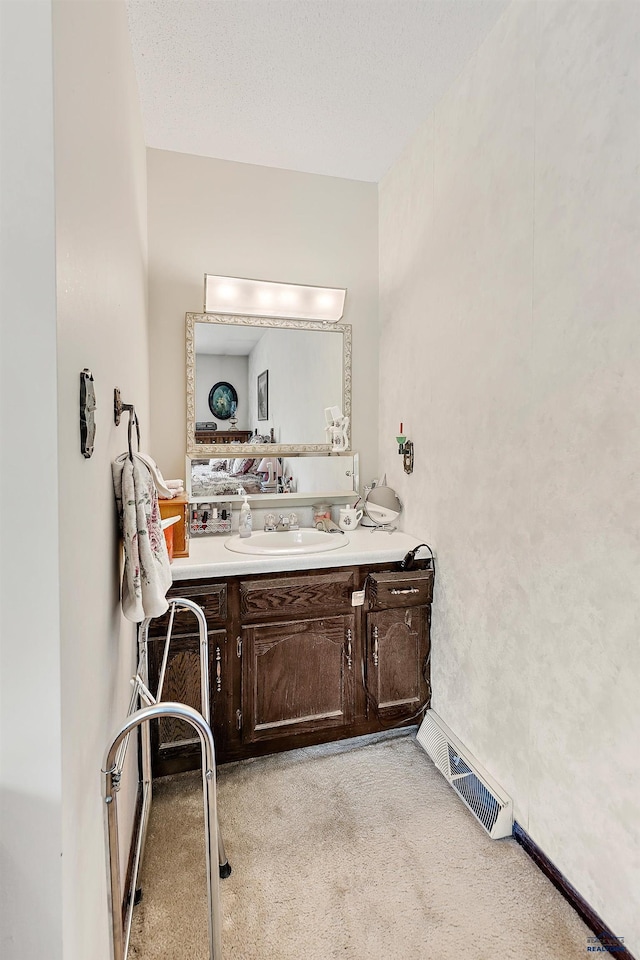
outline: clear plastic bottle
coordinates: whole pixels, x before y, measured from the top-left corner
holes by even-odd
[[[239,517],[239,525],[238,532],[240,538],[247,538],[251,536],[252,532],[252,516],[246,492],[241,487],[237,492],[244,495],[244,501],[241,507]]]

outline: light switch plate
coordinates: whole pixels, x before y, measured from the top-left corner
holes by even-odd
[[[352,592],[352,607],[360,606],[364,605],[365,599],[365,591],[363,590]]]

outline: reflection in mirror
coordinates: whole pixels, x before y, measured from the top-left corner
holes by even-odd
[[[326,409],[338,406],[347,417],[350,413],[351,347],[351,329],[349,325],[299,321],[187,314],[187,371],[188,451],[195,456],[203,445],[276,443],[279,453],[304,452],[328,450]]]
[[[189,501],[237,498],[240,486],[249,496],[268,495],[291,499],[300,499],[317,494],[336,497],[349,495],[358,489],[358,454],[345,456],[295,457],[242,457],[187,458],[187,492]]]

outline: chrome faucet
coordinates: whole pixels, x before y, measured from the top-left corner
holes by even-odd
[[[277,520],[275,514],[270,513],[266,515],[264,523],[264,531],[267,532],[298,530],[299,526],[298,518],[295,513],[291,513],[287,516],[280,514]]]

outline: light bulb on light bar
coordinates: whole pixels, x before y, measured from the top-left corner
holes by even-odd
[[[232,300],[236,297],[237,293],[237,289],[231,284],[220,284],[218,288],[218,295],[221,300],[227,301]]]
[[[341,288],[331,288],[209,275],[205,275],[205,293],[204,312],[208,313],[292,319],[315,320],[326,322],[338,322],[343,316],[346,290]]]

